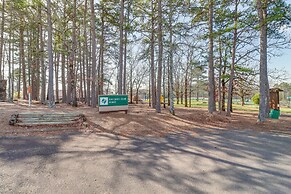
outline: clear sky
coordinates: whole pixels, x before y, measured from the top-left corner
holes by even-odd
[[[291,49],[284,49],[286,50],[282,50],[282,55],[278,57],[274,57],[270,59],[269,64],[269,68],[275,69],[273,68],[280,69],[285,69],[287,71],[288,75],[288,82],[291,82]],[[285,1],[289,4],[291,4],[291,0],[287,0]],[[290,34],[291,36],[291,33],[288,34]],[[290,32],[290,30],[288,31]]]

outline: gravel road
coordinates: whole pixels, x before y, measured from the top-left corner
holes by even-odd
[[[126,138],[104,133],[93,133],[73,132],[47,137],[0,137],[0,193],[119,193],[140,193],[269,193],[291,193],[291,136],[280,135],[247,131],[231,131],[211,129],[207,131],[203,130],[195,137],[185,133],[164,138]]]

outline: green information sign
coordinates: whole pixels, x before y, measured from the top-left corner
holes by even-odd
[[[99,95],[98,98],[99,112],[103,112],[118,111],[123,111],[121,110],[127,111],[128,109],[128,95]]]

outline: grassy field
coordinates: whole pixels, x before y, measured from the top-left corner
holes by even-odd
[[[236,111],[236,110],[250,112],[258,112],[260,106],[249,103],[244,106],[236,102],[233,105],[233,110]],[[192,100],[191,105],[191,107],[196,107],[207,108],[207,101],[200,101]],[[291,108],[285,107],[281,107],[281,113],[286,113],[291,114]],[[176,107],[183,107],[186,105],[182,104],[175,104]]]

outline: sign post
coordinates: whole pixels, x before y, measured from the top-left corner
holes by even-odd
[[[99,95],[98,98],[98,103],[99,113],[106,112],[121,111],[125,111],[127,114],[128,108],[128,95]]]

